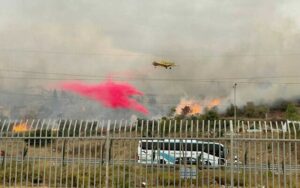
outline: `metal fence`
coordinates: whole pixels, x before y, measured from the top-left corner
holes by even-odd
[[[153,187],[299,187],[300,157],[298,149],[300,126],[298,122],[233,121],[229,120],[204,121],[194,120],[170,120],[166,119],[159,121],[138,120],[133,122],[129,121],[70,120],[28,120],[24,121],[1,120],[0,125],[0,166],[1,186],[6,187]]]

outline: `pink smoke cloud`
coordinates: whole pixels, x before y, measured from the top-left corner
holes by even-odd
[[[75,93],[98,102],[106,107],[114,109],[128,109],[132,110],[137,111],[144,114],[148,114],[148,110],[142,105],[132,98],[131,97],[135,95],[142,95],[144,94],[131,85],[127,83],[117,83],[109,80],[99,84],[86,84],[79,82],[65,82],[60,84],[59,87],[64,90]]]

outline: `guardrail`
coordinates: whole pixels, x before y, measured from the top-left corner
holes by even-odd
[[[299,161],[300,157],[298,150],[300,125],[296,122],[237,121],[236,123],[230,120],[201,121],[197,120],[171,120],[167,119],[159,121],[144,120],[132,121],[68,120],[0,120],[0,170],[1,186],[6,187],[142,187],[218,187],[222,186],[231,187],[298,187],[300,165]]]

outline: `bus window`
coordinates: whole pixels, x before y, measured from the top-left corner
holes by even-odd
[[[168,143],[170,147],[169,146],[169,150],[173,150],[174,152],[175,148],[175,143]]]
[[[217,144],[214,145],[214,150],[215,156],[218,156],[219,158],[221,150],[219,149],[221,149],[219,145]]]
[[[202,151],[202,147],[203,148],[202,146],[204,146],[204,144],[198,144],[198,148],[197,148],[193,151]]]
[[[214,155],[215,157],[215,147],[214,149],[215,144],[208,144],[208,152],[210,155]]]
[[[209,144],[203,144],[205,143],[199,145],[203,146],[202,147],[203,152],[208,153],[209,153]]]
[[[181,143],[175,143],[175,150],[177,151],[181,151],[183,149],[181,145]]]
[[[172,142],[164,142],[162,145],[164,146],[160,149],[166,150],[169,150],[174,151],[175,150],[174,145],[176,145]]]
[[[192,148],[192,143],[185,143],[183,144],[184,146],[184,150],[187,151],[193,151]]]
[[[153,150],[157,149],[157,142],[147,141],[149,142],[142,142],[142,149],[147,150]]]
[[[147,150],[148,149],[148,145],[147,142],[143,142],[141,143],[141,147],[143,150]]]
[[[222,155],[222,147],[218,144],[209,144],[207,145],[208,147],[205,152],[209,153],[211,155],[218,156],[219,158],[221,153]]]

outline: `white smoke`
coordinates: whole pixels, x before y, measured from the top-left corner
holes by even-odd
[[[248,101],[263,102],[271,102],[279,98],[291,98],[299,96],[299,88],[295,85],[283,83],[300,82],[299,78],[282,78],[282,76],[289,76],[298,75],[300,54],[297,50],[300,46],[299,24],[300,16],[296,8],[300,3],[296,1],[220,1],[146,1],[134,0],[129,2],[111,1],[78,1],[74,2],[54,0],[45,2],[30,0],[25,3],[21,1],[7,1],[0,7],[0,62],[2,69],[26,70],[50,73],[61,73],[100,76],[87,82],[97,82],[109,75],[115,75],[127,78],[134,76],[130,82],[146,93],[152,93],[157,96],[157,105],[146,104],[154,110],[165,108],[158,113],[166,113],[167,109],[177,104],[182,96],[189,96],[197,99],[221,97],[229,104],[233,101],[232,85],[237,82],[237,101],[240,106]],[[74,79],[79,77],[45,74],[1,71],[1,89],[20,93],[31,93],[35,90],[59,82],[55,79]],[[178,66],[171,70],[159,69],[152,69],[151,62],[158,59],[165,59],[174,61]],[[2,97],[1,103],[14,96]],[[89,110],[101,113],[103,108]],[[19,103],[26,103],[22,97]],[[208,83],[207,80],[216,80]],[[280,78],[269,78],[275,76]]]

